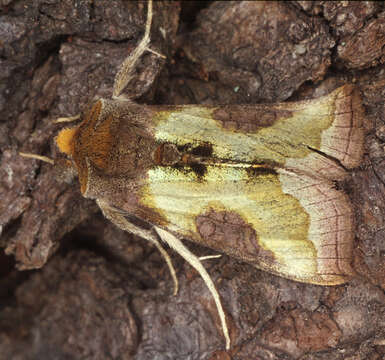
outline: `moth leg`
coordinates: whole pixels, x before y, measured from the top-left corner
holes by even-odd
[[[49,163],[52,165],[54,165],[54,160],[48,157],[41,155],[34,154],[30,153],[19,152],[19,155],[23,157],[30,158],[38,160]]]
[[[155,230],[159,235],[161,239],[165,242],[187,261],[190,265],[196,269],[204,281],[212,295],[216,304],[216,305],[221,322],[222,328],[226,343],[226,350],[229,350],[230,346],[230,340],[228,328],[226,322],[225,315],[218,292],[217,291],[215,285],[210,276],[206,270],[203,266],[199,258],[192,253],[183,244],[179,239],[169,232],[162,229],[154,225]]]
[[[148,47],[147,46],[146,50],[151,53],[155,55],[164,59],[166,59],[166,56]]]
[[[216,254],[218,255],[210,255],[199,257],[199,259],[200,261],[205,260],[220,258],[223,255],[219,254]]]
[[[78,120],[80,118],[80,114],[77,114],[77,115],[69,117],[62,117],[58,118],[52,122],[54,122],[54,123],[71,122]]]
[[[152,240],[152,238],[145,238],[154,244],[163,257],[167,264],[174,283],[174,288],[173,295],[176,296],[178,292],[179,287],[175,269],[173,266],[171,259],[167,252],[161,245],[159,241],[158,241],[155,236]]]
[[[137,46],[129,56],[124,60],[119,69],[115,77],[113,89],[113,93],[112,98],[115,99],[119,98],[120,95],[132,77],[132,73],[138,60],[143,54],[146,50],[157,55],[157,56],[164,57],[164,56],[153,50],[148,47],[150,40],[150,33],[153,14],[152,9],[152,0],[149,0],[148,3],[147,18],[144,35],[142,39]]]
[[[174,268],[170,257],[165,249],[161,245],[157,238],[151,231],[143,229],[133,224],[126,219],[122,213],[108,205],[105,201],[97,199],[96,201],[98,205],[102,211],[104,216],[113,223],[117,226],[123,230],[143,238],[149,241],[155,245],[163,257],[167,264],[172,278],[174,283],[174,290],[173,295],[175,296],[178,291],[178,280],[176,274],[175,268]]]

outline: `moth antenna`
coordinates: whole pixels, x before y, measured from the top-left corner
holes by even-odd
[[[132,74],[136,63],[146,50],[160,57],[165,58],[165,56],[149,48],[148,46],[150,42],[150,33],[152,20],[153,16],[152,8],[152,0],[148,1],[147,17],[144,36],[137,46],[129,56],[124,60],[119,69],[115,77],[113,89],[113,93],[112,98],[117,99],[128,83],[132,78]]]
[[[109,220],[119,227],[124,230],[147,240],[154,244],[157,248],[165,260],[168,266],[174,285],[174,290],[173,295],[176,295],[179,287],[175,269],[173,266],[171,259],[167,252],[161,245],[156,237],[150,231],[142,229],[127,220],[122,213],[112,207],[106,202],[97,198],[96,202],[102,211],[104,216]]]
[[[35,159],[49,163],[52,165],[54,165],[54,160],[48,157],[40,155],[29,153],[19,152],[19,155],[23,157]]]
[[[225,338],[226,344],[226,350],[230,350],[230,340],[228,328],[226,322],[225,314],[223,309],[219,295],[216,289],[215,285],[210,276],[202,264],[199,258],[195,255],[188,249],[184,245],[179,239],[169,232],[162,229],[156,226],[153,226],[161,239],[165,242],[187,261],[190,265],[196,269],[202,278],[212,295],[216,304],[217,310],[221,321],[222,329]]]
[[[77,115],[69,117],[63,117],[57,118],[57,119],[52,122],[54,123],[60,123],[67,122],[71,122],[75,121],[79,119],[81,115],[79,114],[77,114]]]

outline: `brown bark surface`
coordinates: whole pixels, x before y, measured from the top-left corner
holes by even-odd
[[[18,150],[58,158],[53,139],[62,125],[51,123],[55,118],[76,115],[96,96],[110,97],[116,68],[143,35],[147,3],[118,0],[89,1],[81,0],[1,0],[0,5],[0,310],[0,359],[288,359],[293,360],[360,359],[379,360],[385,357],[385,11],[382,2],[345,1],[341,2],[314,1],[274,2],[238,1],[194,2],[155,2],[151,47],[167,56],[166,62],[148,53],[142,58],[135,79],[124,93],[140,102],[151,104],[238,104],[294,100],[320,96],[345,83],[355,82],[361,91],[366,111],[366,150],[363,165],[353,171],[346,188],[355,207],[357,225],[354,266],[359,276],[347,284],[335,287],[323,287],[298,283],[266,273],[226,256],[204,262],[220,293],[230,327],[233,348],[226,353],[215,304],[202,280],[191,267],[170,251],[177,269],[180,286],[179,295],[172,297],[172,282],[166,265],[153,245],[121,231],[104,219],[93,202],[82,198],[78,184],[59,181],[51,165],[18,156]],[[211,250],[185,242],[196,254],[211,255]]]

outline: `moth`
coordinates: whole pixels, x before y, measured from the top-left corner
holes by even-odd
[[[348,281],[354,274],[351,264],[355,227],[352,205],[346,193],[335,184],[348,176],[348,170],[361,164],[364,143],[363,110],[358,90],[352,85],[345,85],[318,99],[296,102],[264,105],[186,106],[153,106],[139,105],[120,96],[129,81],[136,63],[145,51],[154,51],[149,48],[153,1],[149,1],[145,35],[135,50],[123,63],[115,79],[112,99],[97,99],[80,117],[80,125],[61,130],[56,139],[59,149],[67,156],[78,175],[82,196],[95,199],[105,216],[119,227],[154,243],[167,261],[177,290],[177,282],[172,262],[160,243],[167,243],[197,269],[211,291],[218,309],[226,342],[226,349],[231,346],[224,313],[216,288],[200,259],[189,251],[181,240],[187,239],[251,264],[258,268],[292,280],[321,285],[336,285]]]

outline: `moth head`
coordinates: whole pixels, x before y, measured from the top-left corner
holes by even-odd
[[[66,155],[65,157],[59,157],[54,160],[46,156],[39,155],[31,153],[18,152],[21,156],[38,160],[49,163],[53,166],[53,174],[55,179],[60,182],[64,182],[70,184],[74,181],[78,174],[77,168],[72,161],[73,147],[74,136],[76,132],[77,126],[72,128],[66,128],[60,131],[55,140],[57,146],[60,152]]]
[[[67,183],[72,183],[79,173],[78,168],[74,160],[75,150],[75,145],[77,133],[79,128],[80,124],[74,126],[61,129],[55,138],[55,143],[58,149],[64,156],[55,160],[54,167],[54,174],[55,178],[59,181],[63,181]],[[80,119],[81,121],[84,117],[82,113],[81,115],[71,118],[65,118],[60,121],[72,121]]]
[[[74,151],[74,138],[77,130],[77,126],[74,127],[62,129],[55,138],[55,142],[60,152],[67,156],[63,158],[55,159],[54,168],[54,176],[58,181],[62,181],[68,183],[72,183],[78,175],[77,167],[75,165],[72,160]]]

